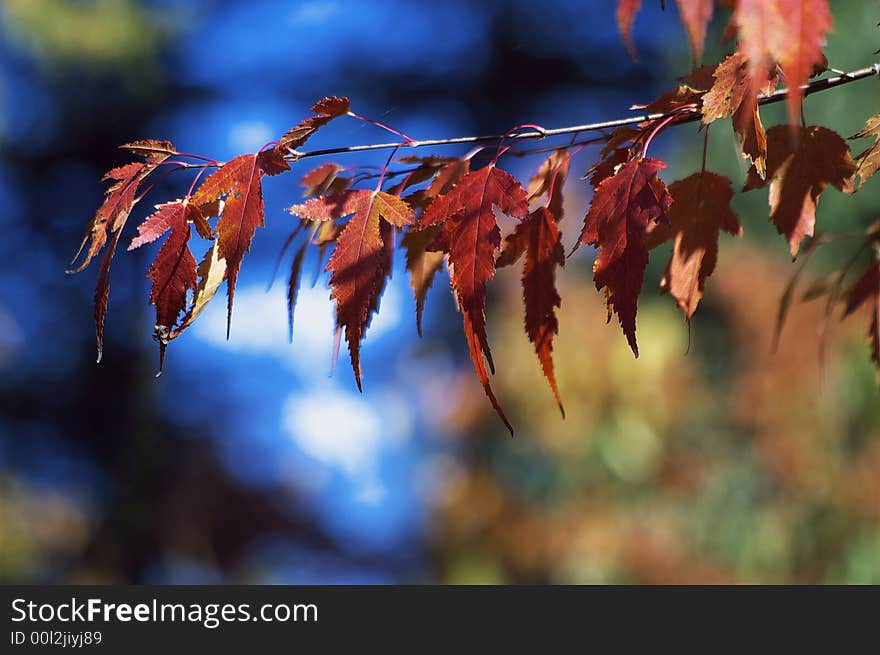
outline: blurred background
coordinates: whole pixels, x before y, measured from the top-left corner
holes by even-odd
[[[0,581],[35,583],[594,583],[815,582],[880,583],[880,404],[862,316],[832,324],[823,366],[818,351],[823,301],[793,306],[778,353],[770,350],[778,299],[792,271],[786,244],[769,223],[766,190],[736,195],[745,238],[722,237],[719,265],[689,330],[673,301],[657,292],[667,252],[653,253],[637,322],[642,357],[636,362],[591,283],[591,254],[583,248],[560,275],[562,304],[555,362],[568,417],[562,421],[522,328],[518,267],[501,271],[491,291],[488,328],[499,371],[492,382],[518,433],[507,437],[474,377],[444,272],[428,296],[423,339],[415,333],[414,306],[401,257],[363,346],[365,393],[357,393],[345,352],[331,377],[332,311],[325,276],[300,292],[293,345],[288,344],[283,283],[266,290],[279,249],[294,220],[282,210],[301,197],[296,181],[316,160],[266,183],[267,228],[259,232],[239,279],[230,341],[225,340],[225,303],[219,299],[169,351],[164,376],[155,380],[156,356],[145,271],[154,251],[119,252],[114,264],[104,360],[96,366],[91,303],[97,267],[70,277],[63,272],[102,196],[101,174],[126,160],[116,145],[140,138],[169,138],[179,149],[224,160],[278,138],[323,95],[349,95],[355,110],[419,138],[500,132],[525,121],[553,127],[624,116],[632,103],[649,101],[692,66],[674,3],[647,2],[634,27],[640,62],[630,61],[616,32],[613,0],[447,0],[443,3],[337,0],[0,0]],[[837,2],[827,52],[831,67],[849,70],[872,64],[880,42],[878,2]],[[805,118],[851,135],[880,107],[878,82],[869,79],[807,99]],[[880,184],[875,179],[851,198],[829,188],[819,206],[819,229],[848,232],[866,227],[880,214]],[[667,183],[698,170],[703,136],[685,125],[662,135],[651,148],[669,163]],[[597,157],[592,149],[576,157],[566,192],[565,243],[573,244],[589,197],[588,185],[578,179]],[[728,125],[712,127],[708,166],[742,184],[746,173]],[[309,148],[388,140],[376,127],[340,118],[309,143]],[[855,244],[843,241],[821,251],[804,279],[818,279],[850,256]],[[135,209],[130,229],[151,205],[182,194],[190,179],[167,181]],[[718,61],[729,49],[720,40],[728,15],[720,9],[711,26],[705,61]],[[506,169],[526,180],[542,161],[536,156],[503,160]],[[782,105],[763,111],[768,126],[786,120]],[[338,161],[381,165],[387,152]]]

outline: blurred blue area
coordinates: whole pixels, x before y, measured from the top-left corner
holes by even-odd
[[[96,370],[91,362],[90,296],[96,270],[68,279],[62,274],[86,221],[99,202],[101,166],[124,160],[107,145],[89,162],[77,154],[95,146],[77,141],[91,133],[108,139],[167,138],[186,151],[223,159],[262,147],[305,115],[312,102],[325,95],[350,95],[357,112],[386,122],[417,138],[503,130],[520,121],[556,126],[622,115],[633,101],[650,99],[657,88],[643,66],[627,59],[615,30],[612,1],[449,1],[441,3],[337,0],[144,2],[168,34],[161,57],[163,81],[134,116],[119,113],[132,92],[111,77],[52,66],[5,43],[0,48],[0,194],[3,268],[0,277],[0,385],[7,393],[24,384],[70,393],[75,410],[94,400],[81,371],[106,386],[121,369],[131,369],[141,392],[158,404],[160,416],[179,436],[216,449],[227,476],[270,494],[281,511],[307,517],[336,544],[336,556],[278,536],[249,545],[238,575],[265,582],[378,582],[431,579],[430,563],[422,549],[434,463],[455,447],[436,433],[436,380],[453,382],[466,352],[443,278],[435,282],[426,313],[426,340],[417,343],[413,304],[401,257],[364,345],[365,394],[357,393],[344,345],[331,377],[332,311],[325,279],[301,291],[293,345],[287,344],[284,271],[270,292],[265,291],[279,248],[294,222],[282,209],[299,199],[296,177],[308,170],[307,164],[266,184],[267,229],[260,231],[239,280],[230,342],[225,340],[225,302],[219,298],[191,332],[170,346],[166,371],[158,381],[149,375],[154,357],[144,269],[152,252],[117,254],[110,303],[106,360]],[[142,410],[129,407],[133,422],[107,428],[101,411],[123,411],[109,392],[85,423],[74,415],[56,415],[51,425],[34,425],[11,411],[0,419],[0,465],[37,484],[84,489],[97,506],[128,483],[91,460],[105,451],[91,436],[101,424],[125,444]],[[133,582],[218,582],[228,578],[213,564],[169,551],[144,563]],[[671,12],[637,23],[635,39],[645,59],[661,47],[685,53],[680,27]],[[310,149],[389,139],[380,129],[342,118],[308,144]],[[186,189],[187,179],[152,194],[135,212],[135,220],[153,204]],[[534,162],[510,160],[512,173],[529,176]],[[359,156],[358,163],[382,165],[387,152]],[[147,451],[156,459],[167,446],[159,434]]]

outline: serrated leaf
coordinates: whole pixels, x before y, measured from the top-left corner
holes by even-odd
[[[220,254],[220,249],[216,241],[214,242],[198,265],[197,271],[199,279],[194,292],[192,305],[176,329],[172,331],[169,340],[180,336],[196,319],[214,296],[226,277],[227,266],[226,261]]]
[[[765,130],[759,114],[758,93],[764,94],[772,92],[777,86],[778,78],[773,69],[765,70],[760,87],[756,90],[749,71],[748,59],[741,53],[734,53],[719,64],[713,73],[714,83],[702,99],[703,124],[709,124],[718,119],[731,116],[734,130],[738,136],[742,156],[752,162],[758,175],[763,178],[766,173],[767,139]]]
[[[205,180],[190,201],[197,207],[213,203],[219,198],[224,198],[221,216],[215,230],[221,257],[226,260],[226,274],[228,294],[227,323],[227,338],[230,330],[233,303],[237,278],[244,255],[249,249],[257,228],[264,225],[264,213],[261,182],[262,175],[257,154],[240,155],[229,161]]]
[[[631,161],[621,166],[617,173],[601,182],[594,196],[584,222],[579,244],[597,246],[599,250],[594,266],[594,279],[597,290],[605,289],[609,321],[612,313],[616,313],[626,338],[637,358],[638,352],[635,332],[636,325],[637,302],[648,260],[648,250],[645,240],[645,233],[649,224],[668,220],[668,211],[673,198],[657,175],[666,164],[658,159],[645,158]]]
[[[365,190],[343,192],[338,199],[321,197],[302,204],[315,207],[320,204],[327,209],[328,214],[338,212],[340,216],[354,214],[337,237],[337,245],[325,269],[330,272],[331,296],[336,304],[336,326],[344,331],[351,357],[351,362],[358,388],[362,390],[362,375],[360,361],[360,345],[373,313],[378,310],[379,300],[390,271],[390,257],[393,238],[391,226],[400,227],[412,224],[415,219],[409,206],[401,199],[388,193]]]
[[[197,265],[188,247],[191,231],[187,217],[189,204],[185,201],[176,201],[159,205],[156,212],[147,218],[139,227],[139,237],[133,240],[129,250],[153,241],[169,231],[170,233],[147,272],[147,277],[152,280],[149,302],[155,306],[156,316],[154,334],[159,344],[160,353],[159,370],[163,368],[167,344],[181,314],[186,308],[187,292],[197,287]]]
[[[744,190],[751,190],[770,185],[769,202],[771,210],[771,218],[780,234],[785,235],[788,241],[792,258],[796,257],[803,239],[814,234],[817,205],[821,194],[829,184],[845,192],[851,192],[856,167],[845,141],[836,133],[822,126],[796,127],[778,125],[768,131],[767,179],[761,179],[754,166],[750,169]],[[792,139],[792,132],[796,133],[796,138]]]
[[[561,299],[555,285],[556,268],[564,266],[565,256],[557,221],[552,211],[546,207],[540,207],[531,213],[527,219],[518,225],[512,234],[507,237],[504,250],[498,262],[499,267],[525,253],[525,259],[522,278],[523,297],[525,308],[525,331],[534,348],[547,381],[564,417],[564,411],[555,377],[552,354],[554,338],[559,328],[555,310],[561,306]]]
[[[406,232],[400,246],[405,250],[406,268],[410,273],[410,282],[416,302],[416,320],[418,335],[422,336],[422,318],[426,297],[436,274],[442,268],[445,255],[441,252],[431,251],[427,248],[433,243],[441,227],[436,225],[422,230]]]
[[[333,119],[347,113],[350,107],[348,97],[324,97],[312,107],[313,116],[307,118],[291,129],[278,141],[275,150],[284,155],[304,144],[318,129]]]
[[[767,70],[779,65],[783,71],[789,91],[787,101],[792,124],[797,124],[800,119],[803,92],[800,87],[807,82],[815,67],[822,65],[824,58],[822,51],[825,41],[825,36],[832,28],[832,19],[828,0],[738,0],[734,14],[739,36],[739,49],[748,58],[753,91],[759,91]]]
[[[663,275],[661,283],[663,290],[671,294],[689,321],[702,298],[705,281],[713,272],[717,263],[719,231],[723,230],[736,236],[741,236],[742,232],[738,219],[730,207],[730,202],[734,195],[731,181],[726,177],[712,172],[703,172],[694,174],[669,186],[669,192],[673,199],[669,214],[669,222],[661,225],[652,235],[654,241],[663,234],[674,240],[673,252]]]
[[[464,328],[473,365],[484,390],[496,411],[511,433],[512,428],[490,387],[486,364],[493,373],[494,365],[487,339],[485,316],[486,284],[495,274],[495,255],[500,247],[501,238],[493,208],[522,221],[528,214],[527,195],[515,178],[491,164],[462,177],[448,193],[436,197],[423,213],[421,227],[439,224],[444,225],[440,236],[450,260],[451,280],[463,317]]]

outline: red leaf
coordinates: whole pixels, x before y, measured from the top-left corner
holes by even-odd
[[[765,71],[778,64],[784,73],[789,93],[787,101],[792,124],[799,122],[803,92],[800,87],[807,82],[814,68],[821,65],[824,60],[822,52],[826,33],[832,28],[832,18],[828,0],[739,0],[735,12],[735,19],[738,29],[740,49],[749,60],[752,88],[757,91],[762,87]]]
[[[86,244],[91,241],[84,261],[79,267],[67,272],[74,273],[82,271],[101,250],[106,243],[109,235],[114,235],[109,248],[102,258],[94,298],[94,311],[98,362],[102,359],[104,325],[109,295],[110,269],[121,232],[133,207],[138,200],[137,193],[138,187],[151,172],[175,150],[168,141],[140,141],[122,147],[146,158],[148,163],[131,163],[108,171],[102,179],[115,181],[107,190],[105,199],[90,223],[82,242],[71,264],[78,259]]]
[[[118,230],[124,225],[136,201],[136,194],[139,185],[152,169],[147,163],[131,163],[124,166],[112,169],[103,176],[102,181],[115,180],[107,190],[105,200],[96,213],[89,226],[78,251],[71,264],[78,258],[86,243],[90,240],[89,248],[81,266],[68,272],[75,273],[84,270],[106,243],[109,235]]]
[[[331,297],[336,301],[336,328],[344,329],[351,356],[351,362],[358,388],[362,389],[359,352],[360,344],[373,313],[378,309],[380,296],[390,272],[393,237],[391,226],[400,227],[412,224],[415,219],[409,206],[401,199],[388,193],[359,190],[311,199],[300,205],[290,208],[291,212],[304,218],[316,216],[318,221],[354,214],[338,235],[336,248],[327,265],[330,272]]]
[[[225,196],[221,217],[215,229],[220,257],[226,260],[226,276],[228,292],[227,338],[230,330],[232,309],[237,278],[244,255],[249,249],[257,227],[264,226],[264,214],[261,183],[262,172],[258,164],[258,155],[251,154],[235,157],[206,179],[190,201],[197,206],[208,205]]]
[[[541,207],[532,212],[527,219],[518,225],[513,233],[507,237],[504,251],[498,261],[498,266],[502,266],[516,258],[522,253],[526,255],[522,278],[523,297],[525,306],[525,329],[537,355],[543,371],[563,416],[564,412],[555,377],[552,353],[554,336],[558,333],[558,321],[555,310],[562,304],[555,285],[555,269],[565,264],[565,256],[557,221],[549,208]]]
[[[290,165],[284,158],[284,154],[280,151],[276,149],[269,149],[260,152],[257,156],[257,162],[262,172],[267,175],[274,176],[290,170]]]
[[[552,356],[552,345],[554,337],[558,332],[558,321],[554,312],[562,301],[555,287],[555,271],[557,266],[563,266],[565,259],[558,222],[562,218],[563,206],[562,190],[569,170],[570,158],[566,150],[560,149],[551,154],[531,180],[528,187],[529,199],[533,200],[542,195],[547,194],[547,206],[534,211],[506,238],[503,250],[496,263],[496,268],[512,264],[525,252],[526,258],[522,280],[525,309],[525,330],[534,347],[543,371],[563,416],[564,412],[555,378]]]
[[[96,328],[97,362],[101,362],[103,351],[103,340],[104,324],[109,300],[110,267],[122,231],[117,231],[111,241],[101,260],[94,298],[94,315]]]
[[[283,155],[301,146],[321,127],[334,118],[344,115],[349,111],[350,104],[348,98],[332,97],[326,97],[318,102],[312,107],[312,111],[315,115],[302,120],[299,124],[287,132],[278,142],[275,149]]]
[[[304,202],[290,207],[286,211],[303,219],[313,221],[326,221],[338,219],[351,213],[351,203],[363,192],[359,190],[346,190],[341,192],[310,198]]]
[[[163,244],[148,270],[147,277],[152,280],[150,303],[156,307],[156,322],[154,332],[160,348],[160,372],[163,367],[167,343],[181,313],[186,309],[187,291],[197,287],[197,264],[188,247],[191,231],[186,217],[191,207],[184,200],[159,205],[156,212],[146,219],[139,227],[139,235],[130,245],[129,250],[153,241],[170,230],[171,234]]]
[[[770,185],[769,198],[771,217],[779,233],[785,235],[789,243],[792,259],[796,257],[803,239],[814,234],[815,214],[820,195],[830,183],[841,191],[851,192],[856,167],[846,143],[837,133],[820,126],[798,127],[779,125],[768,130],[767,180],[761,179],[754,166],[750,169],[744,190],[755,189]],[[797,138],[792,139],[792,130],[796,133]]]
[[[649,247],[665,237],[674,238],[673,252],[662,278],[662,288],[674,297],[689,321],[702,297],[705,281],[713,272],[717,262],[719,230],[724,230],[739,237],[742,233],[737,217],[729,206],[734,194],[731,182],[727,177],[709,172],[701,172],[672,184],[668,187],[673,200],[669,215],[669,224],[659,224],[648,240]]]
[[[535,200],[544,194],[548,194],[547,207],[557,223],[563,219],[563,187],[569,171],[570,157],[565,148],[553,152],[530,180],[527,190],[530,202]]]
[[[323,194],[329,192],[338,192],[344,190],[351,181],[347,178],[341,178],[337,175],[344,169],[337,164],[328,162],[314,169],[306,174],[300,179],[299,184],[306,189],[303,194],[305,196],[313,196]]]
[[[416,302],[416,322],[418,334],[422,336],[422,316],[427,293],[437,272],[442,268],[444,257],[443,252],[435,252],[428,249],[435,239],[440,229],[440,226],[432,226],[423,230],[411,231],[404,235],[401,245],[406,252],[406,268],[410,273],[410,281]]]
[[[607,178],[599,185],[586,217],[579,243],[597,246],[600,250],[594,264],[594,278],[597,289],[605,289],[610,321],[612,312],[617,313],[622,328],[635,355],[639,356],[635,333],[638,296],[642,286],[644,273],[648,260],[648,250],[645,240],[645,232],[650,223],[667,220],[667,215],[672,199],[665,185],[656,175],[666,165],[658,159],[645,158],[631,161],[623,165],[614,176]]]
[[[448,193],[436,197],[423,214],[421,222],[422,227],[443,223],[441,238],[449,257],[452,283],[463,316],[465,333],[475,371],[496,411],[512,434],[512,428],[489,385],[486,361],[493,373],[494,367],[486,333],[485,316],[486,284],[495,274],[495,253],[499,249],[501,239],[493,208],[521,220],[528,215],[527,195],[515,178],[492,165],[466,174]]]
[[[401,245],[406,251],[406,268],[410,273],[410,281],[416,303],[416,322],[418,334],[422,336],[422,318],[426,296],[436,274],[442,267],[446,255],[433,249],[433,245],[440,232],[440,227],[435,225],[424,229],[408,231],[402,240]],[[459,179],[469,171],[469,159],[444,159],[432,157],[421,159],[404,158],[405,163],[420,163],[419,167],[394,189],[398,194],[409,186],[424,181],[433,175],[431,182],[426,188],[409,195],[406,200],[412,207],[423,209],[437,196],[448,192]],[[430,173],[428,178],[422,177],[426,171]]]

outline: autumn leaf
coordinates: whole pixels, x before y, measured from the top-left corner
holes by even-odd
[[[283,155],[301,146],[321,127],[325,125],[333,119],[348,113],[350,106],[348,98],[332,96],[324,98],[316,103],[311,110],[314,115],[303,120],[283,136],[275,146],[275,150]]]
[[[391,227],[403,227],[413,223],[415,218],[409,206],[398,197],[383,192],[358,190],[340,193],[336,196],[321,196],[290,208],[291,213],[310,220],[328,220],[354,214],[338,235],[336,248],[327,265],[330,276],[331,296],[336,304],[336,323],[338,329],[344,329],[351,357],[351,362],[358,388],[362,390],[360,358],[360,344],[373,313],[378,309],[379,299],[390,271],[393,236]]]
[[[275,148],[260,151],[257,156],[257,164],[262,172],[266,175],[272,176],[280,174],[290,170],[290,165],[285,159],[283,153]]]
[[[850,139],[856,139],[872,137],[876,140],[855,158],[857,165],[856,173],[859,178],[859,187],[861,187],[869,178],[873,176],[880,166],[880,114],[875,114],[869,118],[862,130],[850,137]]]
[[[570,156],[565,149],[560,149],[553,152],[542,164],[530,181],[527,188],[528,199],[531,202],[543,195],[548,194],[547,206],[557,223],[563,218],[563,197],[562,192],[570,167]]]
[[[444,162],[436,168],[430,183],[425,189],[418,190],[406,197],[406,201],[415,208],[424,210],[437,196],[448,192],[470,169],[470,160],[462,158],[455,158]]]
[[[731,116],[734,130],[738,136],[742,156],[751,160],[759,176],[763,178],[766,173],[767,139],[765,130],[759,114],[758,93],[765,94],[772,92],[776,87],[778,79],[774,72],[775,68],[764,71],[760,87],[756,92],[749,74],[748,60],[743,53],[734,53],[718,65],[713,74],[714,82],[710,89],[702,98],[703,124],[709,124],[718,119]]]
[[[713,0],[676,0],[682,22],[684,24],[694,61],[698,63],[702,60],[703,49],[707,27],[712,18],[713,10]]]
[[[466,160],[444,157],[429,156],[425,157],[417,157],[411,156],[398,159],[401,164],[419,164],[404,175],[402,180],[391,188],[389,192],[395,195],[402,196],[404,191],[414,186],[435,178],[448,164],[453,164],[453,172],[456,166],[455,162],[461,162]],[[428,200],[438,194],[429,195],[426,190],[418,196],[423,200]],[[465,164],[465,173],[468,166]]]
[[[685,27],[694,60],[698,63],[702,56],[703,45],[708,24],[711,20],[713,8],[713,0],[676,0],[678,6],[681,19]],[[617,13],[618,28],[627,50],[633,59],[638,59],[632,40],[632,29],[635,17],[641,7],[641,0],[618,0]]]
[[[240,155],[229,161],[205,180],[194,195],[191,202],[198,207],[214,203],[218,198],[225,197],[220,218],[215,229],[220,257],[226,261],[226,274],[228,294],[227,325],[227,339],[230,331],[232,309],[237,278],[244,255],[249,249],[257,227],[264,226],[264,213],[261,182],[262,173],[257,154]]]
[[[156,140],[150,139],[132,142],[121,145],[119,148],[144,158],[150,164],[156,164],[160,163],[169,157],[178,154],[175,148],[171,142],[164,140]]]
[[[186,308],[187,292],[197,287],[197,266],[188,246],[191,232],[187,216],[189,209],[188,201],[179,200],[157,206],[157,211],[148,217],[138,228],[139,234],[131,243],[129,250],[153,241],[169,231],[170,233],[147,272],[147,277],[153,281],[149,299],[156,309],[155,337],[159,343],[160,355],[159,371],[163,368],[167,343],[180,315]]]
[[[630,56],[634,59],[638,58],[632,39],[632,32],[635,16],[641,8],[641,0],[618,0],[616,15],[619,33]]]
[[[439,226],[435,225],[424,229],[407,231],[400,243],[406,254],[406,268],[410,273],[410,282],[416,303],[416,321],[418,334],[422,336],[422,317],[427,293],[437,272],[442,268],[445,257],[445,253],[430,249],[440,231]],[[419,161],[420,169],[425,168],[431,171],[433,178],[427,188],[418,191],[406,197],[407,203],[414,208],[423,209],[438,195],[448,193],[455,183],[469,171],[469,159],[450,159],[426,158]],[[395,193],[400,193],[411,183],[419,183],[408,179],[395,188]]]
[[[349,178],[343,178],[339,177],[339,173],[344,170],[342,166],[331,162],[328,162],[308,172],[300,179],[299,184],[305,188],[303,196],[314,196],[329,193],[336,193],[342,191],[347,188],[350,182]]]
[[[557,222],[551,210],[546,207],[540,207],[531,213],[526,220],[518,224],[514,232],[506,238],[504,250],[498,262],[499,267],[510,263],[525,252],[525,262],[522,277],[523,296],[525,307],[525,329],[538,357],[542,369],[563,416],[564,411],[556,381],[552,356],[553,340],[559,328],[556,310],[562,303],[555,284],[556,267],[564,266],[565,255]]]
[[[673,252],[663,275],[661,283],[663,290],[670,293],[689,321],[702,297],[705,281],[714,271],[717,262],[719,230],[724,230],[736,236],[741,236],[742,232],[738,219],[729,205],[734,193],[731,182],[727,177],[712,172],[702,172],[673,183],[668,187],[673,201],[669,213],[669,222],[657,226],[647,241],[649,248],[659,241],[664,241],[668,238],[674,238]]]
[[[641,110],[649,114],[669,113],[682,108],[689,106],[699,107],[700,102],[705,91],[686,84],[679,84],[675,88],[666,91],[653,101],[646,104],[635,104],[630,107],[631,110]],[[682,111],[681,120],[685,120],[689,117]]]
[[[869,326],[868,335],[871,346],[871,359],[880,369],[880,261],[874,261],[865,272],[860,279],[855,282],[845,294],[846,304],[843,316],[848,316],[865,304],[870,303],[871,309],[871,321]]]
[[[308,242],[304,242],[299,248],[292,261],[291,269],[288,281],[287,299],[288,317],[288,333],[289,341],[293,342],[294,315],[300,284],[302,265],[308,244]]]
[[[565,256],[558,224],[562,217],[563,209],[562,189],[569,170],[570,156],[563,148],[551,154],[543,163],[528,185],[529,200],[534,200],[543,195],[547,195],[547,205],[533,211],[526,220],[518,224],[513,232],[505,240],[503,249],[496,263],[497,268],[513,264],[525,253],[526,257],[522,278],[523,295],[525,307],[525,330],[534,347],[543,371],[563,416],[564,412],[555,378],[552,354],[553,338],[559,332],[556,311],[562,301],[555,287],[556,268],[564,266]]]
[[[620,324],[636,357],[638,353],[635,331],[636,325],[637,302],[648,260],[648,250],[645,240],[645,233],[650,223],[668,220],[667,215],[672,199],[665,185],[658,177],[658,173],[666,164],[651,157],[631,161],[621,166],[617,173],[601,182],[592,200],[578,244],[598,246],[599,251],[594,264],[594,279],[597,290],[605,289],[609,321],[612,313],[617,313]]]
[[[828,0],[738,0],[735,12],[735,17],[739,38],[739,48],[748,60],[753,91],[758,92],[763,85],[767,70],[779,65],[783,72],[789,92],[787,100],[792,124],[797,124],[800,119],[803,91],[800,87],[807,82],[815,67],[823,65],[824,57],[822,51],[826,34],[832,28],[832,19]]]
[[[139,186],[152,171],[175,150],[170,142],[149,140],[127,144],[121,147],[145,158],[145,163],[136,162],[112,169],[103,176],[102,181],[112,180],[113,184],[107,189],[104,201],[95,214],[87,229],[84,237],[71,265],[77,260],[88,242],[89,244],[84,260],[76,269],[69,270],[68,273],[78,273],[85,269],[92,260],[105,246],[109,236],[113,235],[110,245],[101,260],[94,298],[94,314],[96,330],[97,362],[102,359],[104,325],[109,297],[111,265],[122,230],[134,206],[138,200],[137,193]]]
[[[768,141],[767,179],[761,179],[753,165],[749,172],[744,191],[761,188],[769,184],[769,202],[771,210],[771,218],[780,234],[785,235],[789,243],[792,259],[796,257],[803,239],[814,234],[818,198],[829,184],[847,193],[852,192],[854,175],[856,167],[845,141],[836,133],[824,127],[816,126],[794,128],[782,125],[772,127],[767,133]],[[798,135],[792,140],[792,130]]]
[[[215,241],[208,250],[197,268],[199,280],[194,291],[192,304],[178,327],[173,330],[168,339],[171,340],[181,335],[194,321],[200,314],[214,296],[222,283],[226,278],[227,262],[220,254],[219,243]]]
[[[441,235],[450,262],[452,284],[463,316],[464,329],[475,371],[497,413],[512,434],[512,428],[490,387],[486,363],[494,374],[494,365],[486,334],[485,314],[486,284],[495,274],[495,255],[500,246],[501,238],[493,208],[497,207],[503,213],[523,221],[528,214],[527,195],[515,178],[492,164],[462,177],[448,193],[437,196],[425,211],[419,226],[424,227],[443,223]]]
[[[605,157],[595,164],[588,172],[590,176],[589,181],[595,191],[603,181],[613,176],[621,166],[632,159],[633,155],[632,151],[630,147],[621,147],[612,151]]]
[[[410,282],[416,302],[416,322],[418,334],[422,337],[422,317],[427,293],[431,286],[436,273],[442,268],[445,255],[441,252],[432,251],[428,249],[435,239],[441,227],[436,225],[422,230],[410,231],[404,235],[400,246],[405,250],[406,264],[406,270],[410,272]]]
[[[96,213],[89,226],[78,251],[72,260],[71,265],[78,259],[85,245],[89,241],[89,246],[84,260],[79,267],[68,272],[77,273],[85,269],[92,260],[103,248],[110,234],[119,230],[125,223],[135,203],[138,186],[149,173],[149,166],[144,163],[131,163],[126,165],[112,169],[105,174],[101,181],[113,180],[113,184],[107,189],[105,200]]]

